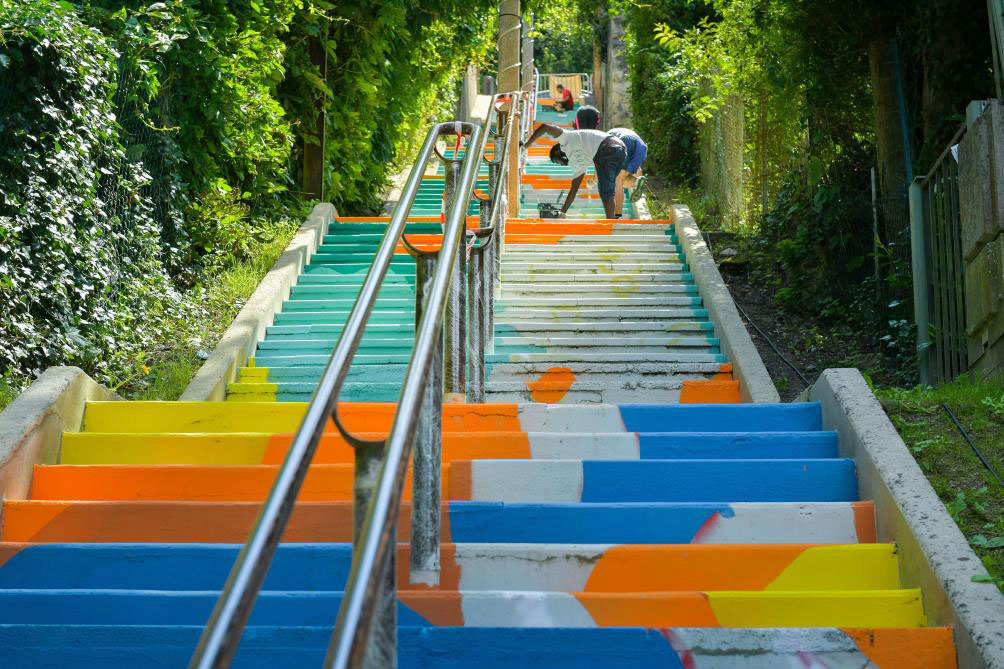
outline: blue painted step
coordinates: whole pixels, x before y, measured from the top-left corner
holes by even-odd
[[[398,631],[399,665],[400,669],[509,669],[515,666],[579,669],[590,666],[608,669],[683,669],[683,664],[661,631],[635,628],[570,629],[556,628],[507,629],[402,627]],[[0,625],[0,654],[6,666],[39,669],[107,669],[111,666],[174,669],[186,666],[202,631],[202,626],[56,626]],[[320,667],[331,635],[331,624],[319,627],[247,627],[232,667],[236,669],[295,669]]]
[[[626,430],[638,432],[701,432],[726,431],[749,432],[790,431],[818,431],[822,429],[822,417],[819,402],[800,403],[713,405],[671,405],[621,404],[620,409]]]

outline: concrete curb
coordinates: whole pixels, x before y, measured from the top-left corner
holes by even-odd
[[[859,371],[855,369],[827,369],[808,391],[808,399],[821,402],[824,428],[839,432],[840,456],[855,458],[861,499],[874,499],[879,541],[896,541],[901,568],[901,576],[905,587],[922,587],[925,610],[930,625],[953,625],[959,668],[1004,669],[1004,597],[993,583],[973,583],[973,576],[985,576],[987,572],[929,483]]]
[[[224,334],[214,351],[198,371],[181,396],[181,401],[220,401],[225,399],[227,384],[236,379],[238,370],[255,349],[283,302],[288,296],[299,275],[321,243],[329,224],[338,214],[331,203],[322,203],[315,206],[308,218],[300,227],[293,239],[276,261]]]
[[[643,194],[637,201],[631,202],[637,219],[646,220],[652,220],[652,216],[645,197]],[[633,195],[633,190],[629,192]]]
[[[730,293],[687,206],[683,205],[672,205],[672,212],[678,238],[685,253],[700,294],[714,324],[721,343],[721,350],[733,365],[734,375],[740,383],[740,396],[744,402],[775,403],[780,401],[779,395],[747,330],[740,317]]]
[[[34,464],[53,464],[58,463],[62,432],[67,431],[78,431],[82,424],[86,402],[90,400],[104,401],[121,399],[112,391],[98,384],[79,368],[60,366],[49,368],[9,405],[0,414],[0,499],[25,499],[29,496]]]

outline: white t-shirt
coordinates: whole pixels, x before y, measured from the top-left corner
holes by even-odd
[[[563,151],[568,157],[570,166],[575,170],[572,176],[573,179],[586,173],[589,167],[593,165],[593,159],[600,145],[609,135],[605,132],[593,129],[584,129],[582,130],[564,130],[557,140]]]

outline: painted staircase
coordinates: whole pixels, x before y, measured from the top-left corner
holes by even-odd
[[[877,543],[873,504],[858,497],[854,461],[839,456],[836,433],[824,431],[818,404],[744,405],[668,222],[598,220],[587,197],[568,221],[509,220],[494,350],[488,357],[489,404],[444,404],[443,570],[438,588],[409,585],[406,543],[399,545],[399,658],[401,667],[679,667],[705,669],[745,667],[954,668],[951,629],[927,627],[919,589],[903,586],[895,546]],[[9,667],[184,666],[304,413],[305,404],[358,291],[385,221],[341,218],[331,229],[226,402],[90,402],[81,432],[64,434],[59,465],[35,466],[30,500],[4,500],[0,545],[0,659]],[[314,667],[322,660],[351,560],[353,451],[329,423],[252,617],[234,667]],[[388,431],[412,340],[414,264],[399,252],[350,377],[340,414],[351,431],[375,437]],[[533,174],[540,157],[531,155],[524,204],[550,189],[561,174]],[[432,242],[439,226],[437,219],[415,219],[409,231]],[[407,489],[398,539],[408,541],[410,512]]]

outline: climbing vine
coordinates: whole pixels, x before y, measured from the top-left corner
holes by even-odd
[[[318,114],[327,113],[326,196],[346,215],[374,210],[392,172],[403,164],[416,137],[430,121],[454,118],[458,75],[464,65],[482,58],[492,43],[494,3],[486,0],[387,1],[265,0],[237,4],[223,0],[167,0],[152,3],[129,0],[20,0],[0,7],[0,378],[32,376],[51,363],[76,363],[111,385],[131,375],[165,324],[198,307],[199,287],[235,261],[249,259],[287,227],[276,223],[301,208],[303,146],[315,139]],[[328,56],[326,77],[314,63],[309,47],[317,42]]]

